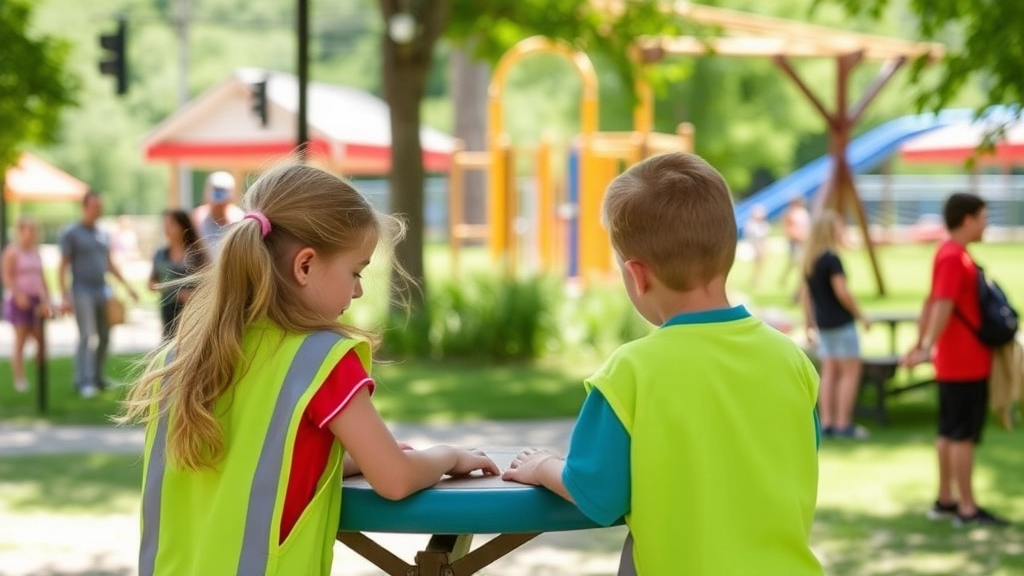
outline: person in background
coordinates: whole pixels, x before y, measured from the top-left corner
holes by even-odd
[[[763,205],[759,204],[753,207],[750,217],[744,225],[744,240],[750,245],[753,260],[750,286],[756,289],[760,283],[764,263],[766,256],[767,240],[771,230],[771,225],[767,220],[766,211]]]
[[[30,338],[35,340],[37,346],[36,353],[40,361],[46,360],[41,331],[42,327],[41,319],[50,316],[50,299],[43,271],[43,265],[38,246],[38,224],[30,216],[21,216],[17,222],[17,241],[6,247],[2,255],[2,278],[5,294],[3,306],[4,316],[12,325],[15,337],[11,358],[14,389],[20,392],[27,392],[28,386],[24,366],[24,346]]]
[[[107,300],[113,296],[105,276],[109,272],[121,283],[134,301],[139,300],[136,292],[125,279],[111,258],[109,236],[98,227],[98,221],[102,213],[102,201],[98,192],[91,190],[84,195],[82,202],[83,215],[81,221],[66,228],[60,237],[61,261],[58,273],[58,281],[62,296],[62,310],[66,313],[74,313],[79,331],[79,339],[75,362],[74,383],[80,394],[87,398],[95,396],[106,385],[102,376],[109,338],[110,327],[107,314]],[[72,278],[70,291],[68,288],[67,274],[70,269]]]
[[[982,240],[987,223],[987,208],[983,199],[973,194],[956,193],[947,198],[942,214],[951,237],[940,245],[934,257],[930,292],[920,315],[918,340],[902,361],[905,366],[913,366],[931,358],[934,365],[939,397],[937,450],[938,464],[938,495],[927,516],[934,520],[951,519],[955,525],[1007,525],[1008,521],[979,506],[976,501],[972,482],[975,450],[981,439],[988,411],[988,381],[991,374],[992,350],[978,339],[972,327],[980,325],[982,313],[978,293],[978,268],[966,249],[968,245]]]
[[[219,249],[220,240],[229,226],[240,221],[244,215],[242,209],[234,203],[237,191],[235,178],[229,173],[224,171],[212,172],[207,178],[204,187],[204,196],[205,202],[193,211],[192,219],[198,229],[200,238],[203,240],[212,260],[216,259]]]
[[[169,339],[173,336],[181,310],[193,291],[192,287],[174,283],[167,285],[167,283],[179,280],[199,270],[209,262],[204,243],[199,238],[188,212],[178,209],[168,209],[163,214],[164,231],[168,243],[156,251],[153,258],[152,271],[149,282],[149,289],[160,292],[160,308],[164,339]]]
[[[846,275],[838,251],[843,232],[841,220],[833,210],[825,210],[812,226],[802,269],[804,280],[800,294],[808,337],[817,342],[817,353],[821,363],[821,372],[818,407],[823,436],[859,439],[868,438],[868,431],[852,422],[862,371],[862,363],[856,321],[861,321],[865,329],[870,328],[870,320],[864,316],[849,288]]]
[[[804,260],[803,253],[804,244],[808,237],[811,224],[810,214],[802,198],[796,197],[791,200],[784,214],[782,228],[788,244],[788,259],[780,278],[780,286],[787,287],[790,272],[794,270],[799,271]]]

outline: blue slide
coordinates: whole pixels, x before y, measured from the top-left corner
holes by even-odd
[[[847,149],[847,157],[854,172],[859,173],[872,169],[896,152],[903,142],[931,131],[961,122],[970,122],[974,117],[974,111],[969,109],[948,109],[936,114],[909,115],[892,120],[877,127],[851,141]],[[793,198],[800,197],[808,201],[820,187],[830,173],[832,161],[826,154],[737,203],[735,207],[737,222],[741,230],[756,205],[762,205],[770,220],[780,215]]]

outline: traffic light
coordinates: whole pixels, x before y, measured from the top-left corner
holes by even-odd
[[[261,126],[266,127],[268,123],[267,81],[267,79],[265,79],[250,84],[251,98],[251,110],[260,120]]]
[[[126,20],[122,15],[118,20],[118,25],[115,33],[100,35],[100,46],[105,52],[104,59],[100,61],[99,68],[102,74],[114,76],[117,81],[117,95],[123,95],[127,93],[127,78],[126,39]]]

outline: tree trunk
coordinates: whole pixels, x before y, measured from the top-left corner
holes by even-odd
[[[5,181],[6,167],[0,164],[0,253],[4,252],[8,242],[7,208],[6,201],[4,194],[6,185]],[[4,289],[3,282],[0,282],[0,302],[4,302]]]
[[[424,172],[420,134],[420,106],[435,44],[447,23],[451,0],[437,0],[419,5],[420,11],[409,11],[417,23],[415,36],[405,44],[397,44],[389,35],[389,23],[394,15],[401,10],[399,0],[381,0],[381,10],[385,29],[382,38],[384,92],[390,108],[392,166],[389,178],[391,211],[405,217],[408,227],[407,238],[395,248],[396,261],[421,287],[407,292],[403,278],[394,271],[391,276],[391,294],[408,294],[410,305],[415,309],[421,308],[426,294],[424,267]]]
[[[468,50],[457,49],[451,52],[451,86],[453,91],[454,123],[455,136],[465,142],[465,149],[469,151],[482,151],[486,149],[487,122],[487,94],[489,81],[490,67],[485,63],[473,60]],[[470,224],[486,224],[486,174],[479,170],[466,171],[464,179],[464,204],[463,209],[466,222]]]

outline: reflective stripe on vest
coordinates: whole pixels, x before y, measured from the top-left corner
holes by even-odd
[[[265,574],[270,554],[270,536],[285,447],[292,416],[302,396],[309,388],[328,354],[342,337],[332,332],[316,332],[304,339],[290,365],[279,393],[262,447],[251,485],[238,567],[236,573],[240,576]],[[143,495],[143,514],[144,518],[140,564],[140,576],[153,576],[159,533],[161,493],[166,464],[165,452],[166,434],[165,418],[160,418],[157,423],[150,462],[150,469]]]
[[[161,417],[157,419],[150,461],[150,472],[147,476],[143,490],[142,507],[142,514],[143,518],[155,519],[155,522],[143,522],[140,551],[140,576],[150,576],[154,573],[157,544],[159,539],[160,503],[160,498],[165,466],[166,418]],[[165,357],[165,366],[173,361],[175,350],[171,348]]]

